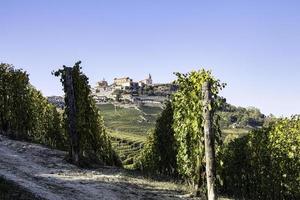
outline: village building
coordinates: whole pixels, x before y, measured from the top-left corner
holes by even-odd
[[[106,82],[104,78],[103,80],[98,82],[96,86],[96,87],[101,88],[107,88],[108,87],[108,83],[107,80]]]
[[[97,103],[103,103],[112,102],[116,101],[121,102],[133,103],[137,105],[145,105],[162,106],[164,100],[168,98],[173,91],[172,84],[153,84],[152,77],[150,73],[146,79],[136,82],[134,82],[130,77],[114,78],[113,84],[108,84],[108,82],[104,80],[97,82],[96,87],[92,88],[93,96]]]
[[[121,86],[121,88],[123,88],[130,87],[133,80],[128,77],[123,77],[125,78],[115,78],[114,81],[114,85],[117,86]]]
[[[94,89],[93,87],[93,91],[94,93],[98,93],[107,92],[105,91],[110,90],[108,83],[108,82],[103,79],[102,81],[97,82],[96,86],[95,87]]]
[[[139,81],[139,86],[148,85],[152,85],[153,83],[152,77],[150,73],[148,77],[149,78]]]

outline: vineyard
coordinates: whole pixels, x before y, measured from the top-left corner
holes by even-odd
[[[134,162],[135,157],[140,153],[144,143],[146,141],[149,130],[154,129],[157,117],[161,114],[162,110],[161,108],[153,107],[128,108],[124,107],[116,106],[116,107],[112,104],[100,104],[98,106],[102,113],[104,118],[104,122],[108,130],[109,135],[112,137],[112,144],[118,153],[123,164],[125,168],[131,169]],[[246,135],[251,129],[241,128],[227,128],[222,130],[222,140],[226,142]]]
[[[145,136],[149,129],[153,128],[155,124],[158,115],[161,113],[162,109],[154,107],[155,108],[149,107],[127,107],[129,108],[119,106],[115,106],[112,104],[103,104],[98,106],[105,120],[105,124],[107,128],[113,131],[118,131],[123,132],[130,133],[134,135],[138,135]]]
[[[135,176],[166,177],[171,180],[184,185],[184,189],[176,189],[175,195],[183,191],[190,193],[191,197],[215,199],[218,194],[241,199],[299,199],[300,145],[300,117],[296,115],[289,118],[266,117],[257,108],[243,108],[230,105],[218,94],[226,85],[213,77],[211,72],[203,69],[185,74],[176,73],[178,90],[165,104],[163,108],[142,107],[120,104],[95,105],[87,77],[81,70],[79,61],[72,67],[64,66],[52,74],[60,78],[65,94],[65,106],[62,111],[49,103],[43,95],[30,84],[28,74],[7,64],[0,64],[0,133],[6,136],[0,137],[2,155],[5,159],[1,160],[2,171],[0,175],[15,183],[22,174],[23,183],[34,184],[33,177],[37,180],[44,178],[43,174],[54,174],[64,180],[78,178],[76,170],[80,171],[82,179],[87,179],[92,171],[86,173],[80,169],[101,169],[94,178],[98,178],[107,172],[106,168],[113,169],[111,178],[118,182],[119,172],[125,170]],[[53,181],[50,175],[46,177],[45,188],[39,188],[33,193],[45,190],[50,195],[48,199],[53,199],[54,193],[47,190],[48,184],[57,186],[58,182]],[[92,179],[85,191],[93,190],[94,196],[98,194]],[[120,188],[115,193],[111,191],[110,195],[119,195]],[[79,181],[73,187],[80,187],[83,182]],[[115,185],[109,182],[108,190]],[[15,166],[13,171],[9,170],[11,166]],[[21,140],[27,142],[18,142],[12,140]],[[68,180],[64,182],[65,186],[69,184]],[[67,173],[61,174],[63,168]],[[121,198],[115,196],[110,199]]]
[[[137,136],[123,132],[109,132],[110,135],[112,140],[112,145],[118,154],[122,162],[124,168],[131,169],[134,162],[135,157],[140,153],[143,147],[145,141],[145,137]]]
[[[284,1],[196,1],[155,1],[151,0],[115,1],[40,1],[36,0],[18,1],[0,1],[1,12],[0,61],[0,200],[197,200],[300,200],[300,0]]]
[[[140,152],[147,137],[147,132],[155,126],[156,119],[162,110],[159,108],[151,108],[147,107],[135,108],[128,108],[117,106],[116,107],[112,104],[103,104],[98,106],[102,113],[104,118],[104,122],[112,139],[112,144],[114,148],[117,152],[125,168],[132,168],[133,163],[135,158]]]

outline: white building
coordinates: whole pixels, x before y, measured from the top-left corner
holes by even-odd
[[[123,78],[116,78],[114,79],[114,83],[116,86],[120,86],[124,88],[126,87],[130,87],[132,82],[132,79],[128,78],[130,77],[125,77]]]
[[[152,85],[153,83],[153,81],[150,73],[148,77],[149,78],[139,81],[139,86],[146,85]]]

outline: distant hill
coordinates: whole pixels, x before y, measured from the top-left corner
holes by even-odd
[[[129,108],[116,106],[116,107],[112,104],[104,104],[102,105],[98,105],[103,114],[105,123],[108,129],[141,135],[146,134],[149,129],[154,128],[156,120],[160,113],[161,113],[162,109],[158,107],[147,107],[149,106],[131,107]],[[220,117],[220,124],[222,129],[253,129],[261,127],[264,124],[266,117],[265,115],[261,113],[259,109],[252,107],[247,108],[239,107],[234,106],[224,101],[222,107],[218,113]]]
[[[249,129],[262,127],[265,122],[266,118],[267,117],[263,114],[261,112],[258,108],[252,107],[245,108],[243,107],[239,107],[232,105],[228,103],[223,99],[220,101],[224,101],[222,103],[221,109],[218,112],[221,118],[220,122],[221,128],[251,128]]]

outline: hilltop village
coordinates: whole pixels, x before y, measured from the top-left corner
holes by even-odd
[[[150,74],[149,74],[147,78],[136,82],[132,79],[130,77],[114,78],[112,83],[110,84],[104,79],[101,81],[97,82],[95,86],[91,88],[93,97],[97,104],[106,104],[110,103],[122,105],[133,106],[141,106],[162,107],[164,101],[169,98],[171,94],[175,92],[177,89],[176,85],[171,83],[154,83]],[[64,108],[64,101],[63,97],[57,96],[51,96],[47,98],[49,102],[59,107]]]
[[[138,105],[154,106],[161,107],[163,102],[168,98],[169,98],[172,93],[176,91],[176,85],[169,83],[161,84],[157,84],[153,83],[152,76],[149,74],[147,78],[143,80],[137,81],[133,81],[130,77],[114,78],[113,83],[109,85],[106,80],[99,81],[96,85],[92,90],[93,96],[97,104],[114,103],[118,103]]]

